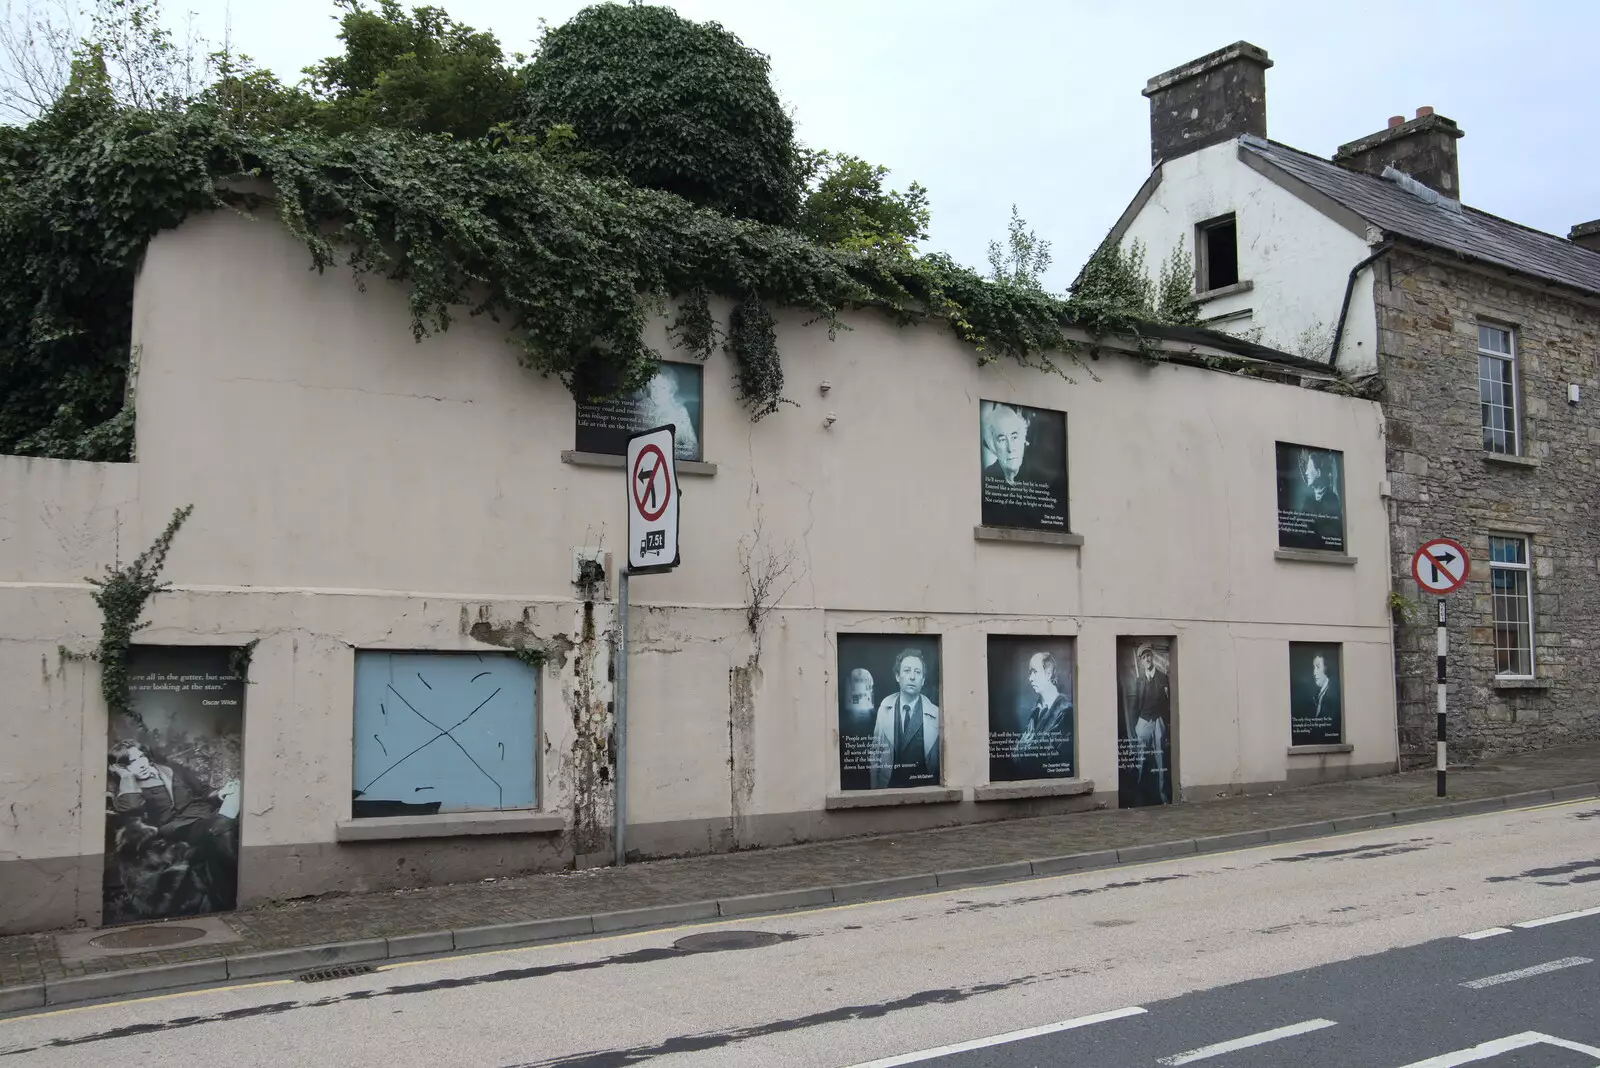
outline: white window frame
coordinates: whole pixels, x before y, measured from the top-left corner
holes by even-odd
[[[1536,678],[1536,618],[1534,614],[1534,573],[1531,538],[1527,535],[1512,532],[1490,533],[1490,549],[1489,554],[1491,587],[1491,628],[1495,641],[1494,648],[1496,660],[1495,679],[1530,680]],[[1499,671],[1499,624],[1496,618],[1495,599],[1497,595],[1494,589],[1492,573],[1497,570],[1525,573],[1526,577],[1526,589],[1524,595],[1527,615],[1528,645],[1528,674],[1507,673]],[[1507,563],[1494,560],[1493,540],[1518,541],[1522,543],[1524,564]]]
[[[1480,362],[1484,356],[1509,363],[1511,369],[1510,402],[1511,417],[1512,451],[1505,453],[1498,452],[1484,443],[1482,447],[1484,451],[1494,455],[1520,456],[1524,454],[1524,442],[1521,421],[1519,348],[1516,329],[1512,325],[1481,319],[1475,322],[1476,328],[1487,328],[1505,333],[1508,339],[1509,353],[1484,348],[1480,340],[1474,345]],[[1480,391],[1480,441],[1486,428],[1482,425],[1483,379],[1480,372],[1478,376]]]

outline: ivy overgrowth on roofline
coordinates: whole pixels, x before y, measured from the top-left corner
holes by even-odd
[[[259,133],[230,124],[223,114],[198,105],[181,112],[124,111],[73,118],[69,99],[46,121],[0,131],[0,236],[8,250],[0,271],[0,451],[102,461],[128,459],[133,421],[124,403],[135,270],[151,238],[197,212],[229,208],[272,210],[306,247],[317,270],[342,267],[406,284],[413,332],[418,339],[447,329],[455,316],[484,314],[502,323],[528,369],[557,378],[581,400],[613,396],[646,384],[660,356],[645,340],[652,315],[669,314],[674,342],[703,360],[722,342],[734,358],[736,389],[754,420],[775,411],[784,399],[784,376],[771,311],[800,308],[833,332],[849,308],[879,308],[901,324],[941,321],[986,362],[1002,359],[1057,374],[1110,336],[1129,339],[1146,358],[1161,358],[1141,327],[1152,322],[1193,323],[1193,307],[1161,284],[1131,275],[1114,246],[1103,251],[1070,298],[987,279],[945,256],[822,247],[790,229],[731,218],[669,194],[576,173],[538,139],[508,135],[473,141],[380,128],[334,136],[309,129]],[[712,295],[728,296],[737,308],[724,338],[708,310]],[[238,179],[262,179],[275,190],[272,207],[238,188]]]

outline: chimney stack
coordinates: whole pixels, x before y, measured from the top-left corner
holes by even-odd
[[[1456,140],[1464,135],[1454,121],[1434,112],[1433,107],[1417,108],[1415,117],[1408,121],[1402,116],[1390,117],[1387,129],[1338,147],[1333,162],[1347,169],[1380,177],[1386,167],[1392,166],[1446,197],[1459,201],[1460,197]]]
[[[1240,41],[1150,79],[1142,93],[1150,100],[1152,166],[1246,134],[1266,138],[1265,70],[1274,64],[1263,49],[1245,41]]]
[[[1581,247],[1600,252],[1600,219],[1576,225],[1569,230],[1568,239]]]

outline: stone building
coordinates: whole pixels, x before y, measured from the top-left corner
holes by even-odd
[[[1192,249],[1203,324],[1293,351],[1337,371],[1368,395],[1381,397],[1386,417],[1391,579],[1397,595],[1397,692],[1401,751],[1409,761],[1431,756],[1435,738],[1434,598],[1419,598],[1409,570],[1413,551],[1429,537],[1450,537],[1467,547],[1472,563],[1468,584],[1449,598],[1451,756],[1465,760],[1595,738],[1600,731],[1600,425],[1588,412],[1600,399],[1600,222],[1580,223],[1564,240],[1463,205],[1455,122],[1425,107],[1322,158],[1268,139],[1264,72],[1273,64],[1262,48],[1241,41],[1149,80],[1152,173],[1110,233],[1124,247],[1140,240],[1154,260]]]
[[[254,220],[228,211],[196,216],[150,243],[135,286],[136,462],[116,465],[0,456],[0,797],[0,930],[136,920],[322,892],[403,886],[608,862],[614,841],[616,573],[625,514],[622,438],[636,425],[677,424],[682,565],[630,581],[626,843],[645,858],[1185,798],[1384,772],[1396,764],[1381,413],[1375,401],[1300,386],[1334,378],[1314,364],[1207,330],[1158,332],[1159,363],[1116,343],[1063,377],[1001,361],[983,364],[941,324],[901,327],[874,311],[853,311],[835,340],[799,311],[778,316],[790,406],[753,424],[735,396],[731,358],[676,355],[657,321],[649,338],[667,358],[652,390],[623,404],[580,407],[561,385],[520,368],[501,326],[478,316],[417,344],[400,284],[315,271],[268,207]],[[138,723],[109,713],[91,651],[103,624],[85,577],[136,557],[189,504],[127,664]],[[199,848],[212,878],[197,888],[171,876]],[[1287,513],[1320,548],[1284,548],[1278,534]],[[1333,543],[1343,566],[1306,564]]]

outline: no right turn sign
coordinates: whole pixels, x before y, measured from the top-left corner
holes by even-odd
[[[1458,588],[1465,582],[1469,568],[1468,555],[1463,547],[1450,539],[1438,538],[1424,543],[1412,557],[1412,575],[1423,592],[1438,595],[1448,594]]]

